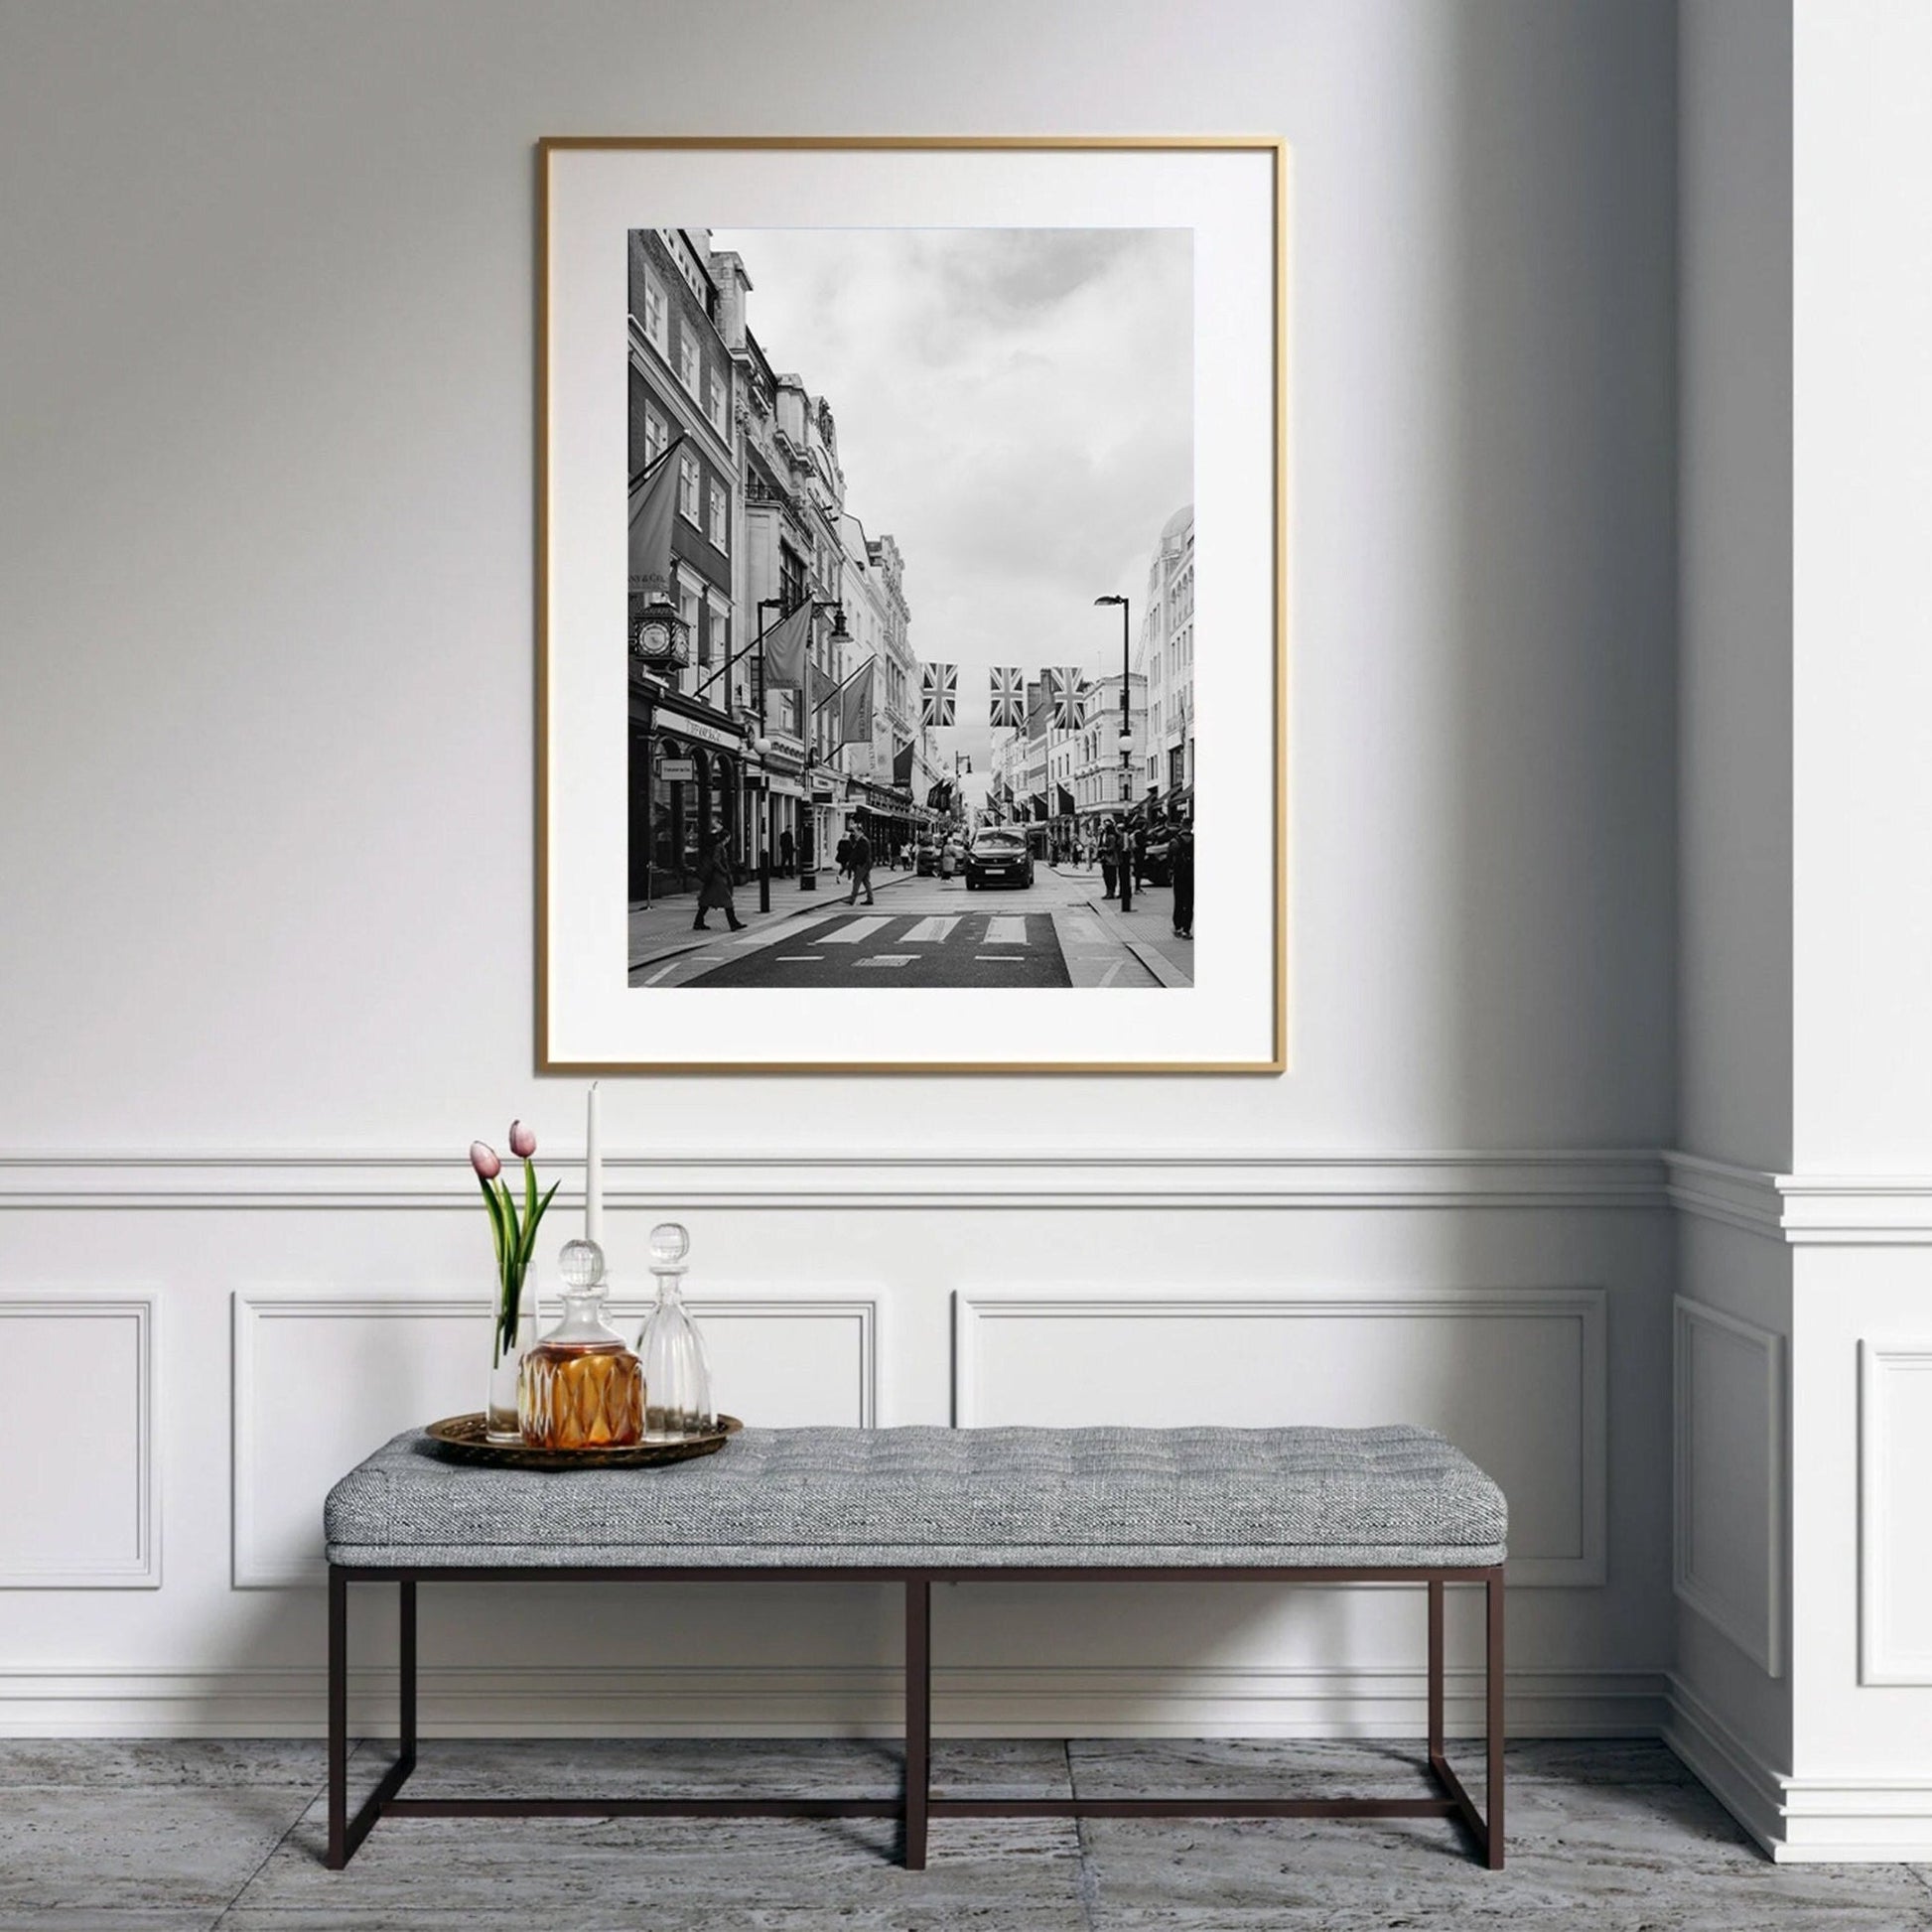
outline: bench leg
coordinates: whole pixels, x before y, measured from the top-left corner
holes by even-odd
[[[1445,1756],[1445,1585],[1440,1579],[1428,1583],[1428,1750],[1432,1762]]]
[[[922,1579],[905,1583],[905,1642],[904,1865],[909,1870],[925,1869],[930,1789],[930,1584]]]
[[[1502,1574],[1498,1570],[1486,1582],[1486,1708],[1487,1813],[1484,1849],[1488,1869],[1504,1868],[1504,1617],[1505,1591]]]
[[[332,1870],[344,1869],[385,1807],[411,1773],[416,1761],[417,1702],[416,1587],[412,1579],[399,1582],[400,1628],[399,1633],[399,1754],[352,1819],[347,1810],[346,1768],[348,1752],[346,1696],[347,1656],[347,1571],[332,1563],[329,1574],[328,1795],[328,1840],[325,1863]]]
[[[329,1869],[341,1870],[348,1861],[346,1802],[346,1577],[342,1567],[331,1564],[328,1583],[328,1846],[326,1862]]]
[[[417,1741],[417,1586],[413,1579],[399,1581],[399,1741],[400,1759],[406,1771],[415,1767]]]
[[[1503,1867],[1504,1732],[1504,1575],[1499,1567],[1484,1577],[1486,1625],[1485,1712],[1486,1816],[1478,1809],[1447,1759],[1445,1737],[1445,1582],[1437,1578],[1428,1581],[1428,1761],[1435,1780],[1469,1833],[1479,1857],[1490,1870]]]

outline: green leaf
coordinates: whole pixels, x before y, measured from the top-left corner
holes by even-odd
[[[489,1181],[478,1176],[490,1220],[493,1241],[500,1270],[506,1255],[506,1231],[502,1221],[499,1203]]]
[[[523,1256],[526,1266],[533,1251],[538,1225],[561,1183],[560,1179],[553,1182],[531,1209],[525,1224]]]

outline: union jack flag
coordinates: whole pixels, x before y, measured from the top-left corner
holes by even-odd
[[[1063,667],[1042,673],[1048,683],[1053,712],[1054,729],[1075,731],[1083,726],[1090,685],[1085,673],[1075,667]]]
[[[1022,667],[992,667],[990,674],[990,723],[993,728],[1021,729],[1026,721],[1025,675]]]
[[[957,666],[949,664],[930,663],[923,669],[921,723],[922,727],[949,727],[955,723],[957,696]]]

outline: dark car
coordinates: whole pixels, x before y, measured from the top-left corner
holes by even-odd
[[[1148,835],[1141,877],[1146,884],[1161,887],[1172,885],[1173,834],[1171,828],[1163,827]]]
[[[964,868],[966,888],[971,891],[981,886],[1004,885],[1030,887],[1035,883],[1035,862],[1024,834],[1015,831],[993,829],[979,832],[967,851]]]
[[[939,870],[939,847],[930,841],[922,841],[917,847],[915,857],[915,875],[921,877],[937,876]]]

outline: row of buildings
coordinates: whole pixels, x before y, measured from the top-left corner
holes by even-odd
[[[1056,723],[1054,708],[1029,686],[1028,725],[995,743],[989,814],[1046,827],[1045,838],[1055,847],[1097,838],[1101,821],[1130,812],[1191,813],[1195,780],[1194,634],[1194,521],[1191,503],[1175,512],[1164,527],[1153,552],[1127,688],[1128,750],[1125,777],[1121,753],[1122,672],[1090,669],[1082,721],[1071,729]]]
[[[675,492],[666,574],[633,575],[628,589],[629,897],[632,903],[692,890],[705,840],[721,836],[741,877],[757,870],[762,835],[776,867],[785,849],[805,868],[824,862],[846,818],[858,813],[878,839],[909,838],[929,815],[923,802],[941,774],[918,728],[921,666],[912,648],[903,560],[891,534],[870,535],[848,504],[832,409],[795,374],[775,369],[748,324],[753,281],[739,253],[713,249],[706,229],[635,229],[628,236],[628,449],[632,482],[668,461]],[[767,687],[759,635],[808,601],[812,608],[806,648],[811,707],[795,687]],[[858,673],[873,658],[871,704],[817,706],[816,700]]]

